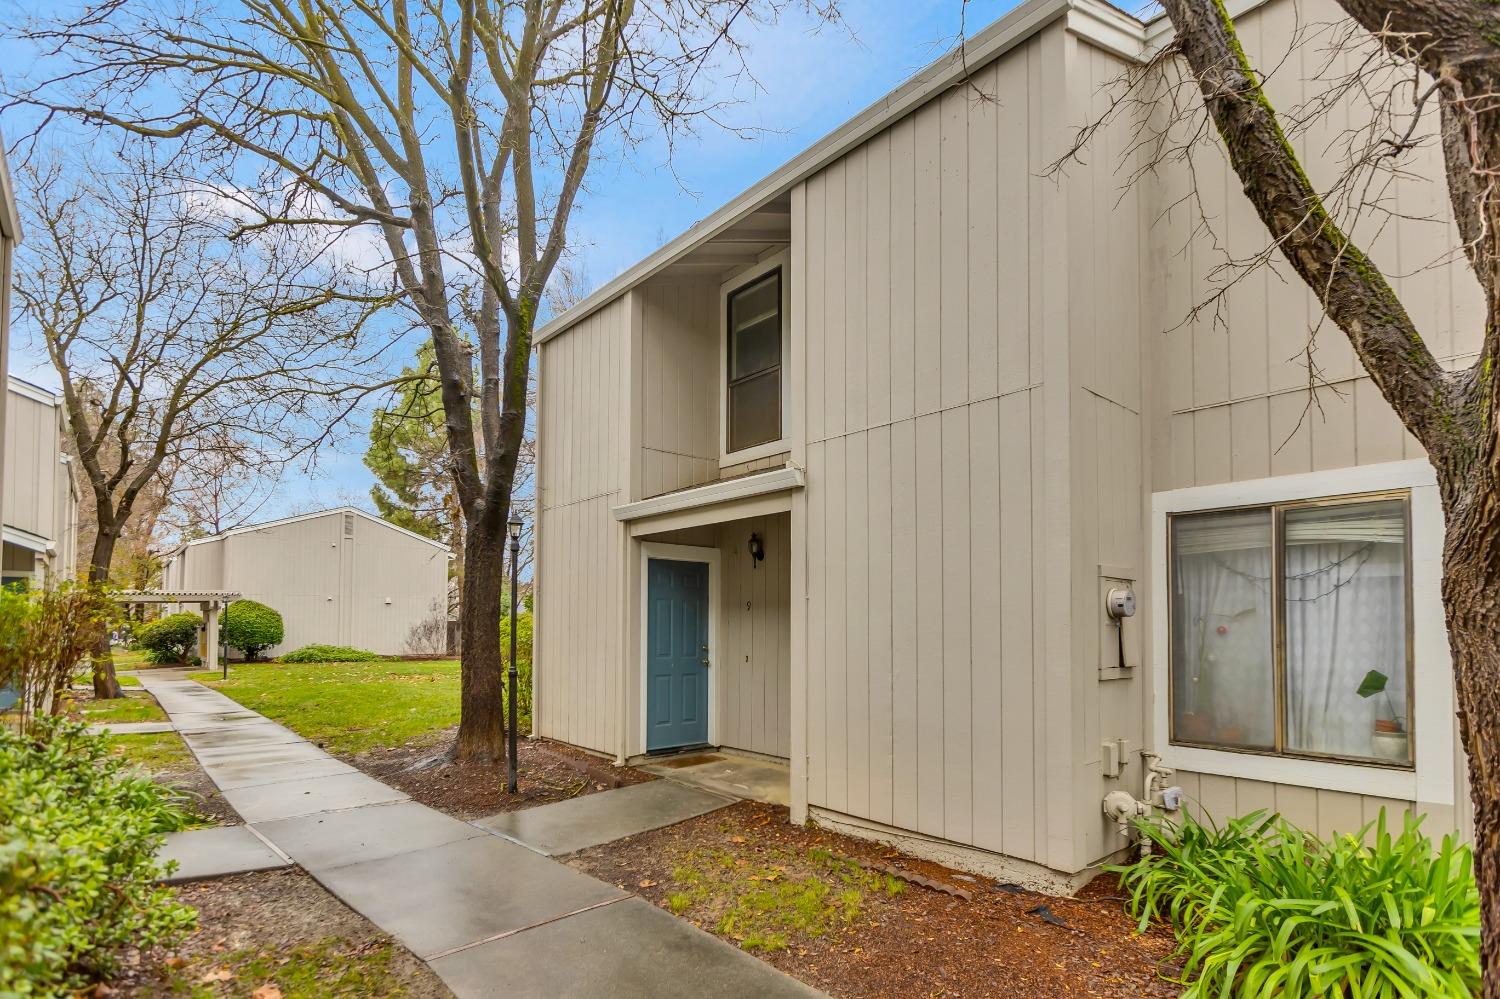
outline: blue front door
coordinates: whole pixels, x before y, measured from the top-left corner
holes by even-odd
[[[648,752],[706,744],[708,740],[708,693],[709,675],[708,592],[709,568],[706,563],[665,559],[650,559],[648,564],[647,679],[647,728],[646,747]]]

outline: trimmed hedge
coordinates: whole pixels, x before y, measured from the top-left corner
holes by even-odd
[[[198,632],[203,622],[200,615],[189,612],[181,612],[162,617],[146,625],[137,632],[135,644],[146,651],[148,659],[154,664],[187,662],[191,656],[195,656]]]
[[[173,946],[194,927],[196,912],[176,901],[174,892],[155,883],[164,870],[154,857],[166,833],[188,827],[193,820],[174,801],[172,792],[134,771],[107,748],[107,737],[90,735],[81,723],[46,718],[30,737],[0,728],[0,996],[67,996],[111,975],[123,947]]]
[[[312,644],[277,657],[279,662],[297,664],[381,661],[390,657],[360,649],[322,644]]]
[[[284,628],[282,616],[275,609],[255,601],[242,599],[233,602],[226,609],[223,616],[221,635],[225,644],[243,652],[247,659],[254,660],[265,650],[281,643],[284,638]]]

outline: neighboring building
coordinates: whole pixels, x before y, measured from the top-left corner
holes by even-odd
[[[0,564],[0,582],[8,586],[38,587],[74,577],[77,554],[79,498],[71,461],[63,447],[69,427],[61,397],[12,375],[7,384],[3,494],[3,560]]]
[[[1315,406],[1299,358],[1319,308],[1302,284],[1259,272],[1231,291],[1221,314],[1186,323],[1190,307],[1210,297],[1218,246],[1249,255],[1268,241],[1208,128],[1199,132],[1198,192],[1213,232],[1197,229],[1185,163],[1144,171],[1131,115],[1112,118],[1057,178],[1044,175],[1108,104],[1108,83],[1145,64],[1171,35],[1163,19],[1144,23],[1095,0],[1029,0],[971,40],[965,61],[946,57],[540,330],[535,731],[621,759],[706,743],[788,761],[792,817],[891,841],[976,869],[1065,888],[1127,843],[1100,805],[1111,790],[1145,797],[1144,750],[1159,754],[1191,799],[1219,818],[1270,807],[1316,831],[1356,831],[1386,806],[1427,812],[1429,835],[1469,825],[1439,584],[1442,520],[1431,469],[1333,327],[1320,332]],[[1449,226],[1414,218],[1449,212],[1440,152],[1432,142],[1385,190],[1394,209],[1370,247],[1445,363],[1471,364],[1485,324],[1483,302]],[[1267,88],[1289,110],[1316,90],[1285,57],[1297,22],[1339,21],[1333,2],[1231,2],[1253,59],[1279,68]],[[1316,183],[1335,175],[1334,138],[1359,117],[1342,109],[1296,138]],[[1105,605],[1111,589],[1131,590],[1140,608],[1118,630]],[[1369,670],[1387,677],[1387,692],[1359,696]]]
[[[350,646],[384,654],[406,653],[413,628],[437,618],[446,629],[448,551],[443,545],[359,510],[345,507],[238,528],[180,545],[164,559],[162,591],[233,591],[278,610],[284,621],[284,642],[265,654],[274,655],[313,643]]]
[[[21,236],[19,220],[13,187],[4,154],[4,140],[0,136],[0,384],[8,383],[9,359],[9,330],[12,301],[12,278],[15,247]],[[4,455],[6,428],[7,393],[0,393],[0,526],[4,523],[4,502],[6,477]]]

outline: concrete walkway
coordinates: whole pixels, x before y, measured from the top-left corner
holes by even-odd
[[[167,712],[209,776],[248,823],[248,831],[275,852],[299,864],[336,896],[426,960],[457,996],[520,999],[604,995],[626,999],[667,999],[703,996],[813,997],[821,994],[627,892],[551,860],[535,850],[412,801],[407,796],[353,769],[285,728],[182,675],[155,670],[141,682]],[[558,830],[567,823],[550,822],[541,827]]]

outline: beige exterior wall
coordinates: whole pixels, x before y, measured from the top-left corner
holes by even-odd
[[[273,655],[315,643],[351,646],[385,654],[404,654],[410,628],[431,616],[434,602],[446,620],[447,552],[438,546],[368,516],[337,510],[320,515],[234,531],[216,538],[190,543],[172,560],[164,582],[168,589],[232,591],[276,609],[283,617],[284,642],[265,654]]]
[[[78,497],[69,462],[62,448],[66,425],[62,406],[47,392],[22,383],[8,381],[4,449],[4,493],[5,527],[44,541],[53,551],[49,554],[38,553],[36,570],[56,581],[73,577],[78,523]],[[20,556],[12,555],[13,568],[19,566]]]
[[[628,498],[632,470],[628,447],[633,425],[629,390],[633,365],[633,295],[625,295],[581,323],[567,335],[539,347],[538,404],[539,408],[538,509],[534,654],[537,659],[534,724],[537,733],[612,755],[620,752],[625,701],[623,671],[628,661],[624,618],[630,590],[630,539],[609,509]]]
[[[1184,166],[1167,165],[1157,183],[1143,187],[1145,215],[1159,221],[1146,230],[1144,296],[1150,337],[1146,380],[1150,427],[1148,494],[1418,459],[1424,454],[1364,372],[1342,331],[1325,322],[1318,331],[1313,356],[1324,383],[1310,392],[1305,349],[1320,310],[1314,297],[1288,269],[1281,279],[1263,268],[1228,291],[1222,308],[1186,323],[1191,307],[1209,300],[1216,288],[1214,271],[1226,251],[1245,258],[1265,246],[1265,234],[1216,140],[1197,151],[1196,176],[1209,231],[1193,234],[1194,209],[1178,200],[1190,189]],[[1484,325],[1483,297],[1463,261],[1449,206],[1440,151],[1434,141],[1408,159],[1383,196],[1391,211],[1411,218],[1368,216],[1354,236],[1388,277],[1433,352],[1446,366],[1467,366],[1477,354]],[[1468,804],[1463,755],[1453,734],[1426,754],[1453,754],[1447,786],[1402,798],[1186,771],[1178,779],[1207,812],[1219,816],[1272,807],[1320,832],[1354,832],[1384,807],[1412,807],[1430,817],[1424,827],[1429,836],[1468,826]],[[1337,22],[1344,16],[1332,0],[1276,0],[1239,17],[1238,32],[1253,63],[1302,68],[1272,74],[1265,86],[1274,105],[1287,110],[1329,89],[1331,79],[1353,68],[1354,54],[1342,56],[1317,79],[1309,77],[1323,62],[1306,47],[1287,58],[1296,27]],[[1329,151],[1341,131],[1369,118],[1368,105],[1349,100],[1293,140],[1303,163],[1320,190],[1333,183],[1341,160]],[[1416,710],[1434,709],[1435,722],[1452,716],[1446,645],[1440,638],[1437,655],[1417,654]],[[1147,654],[1158,670],[1166,670],[1166,650],[1150,646]],[[1145,605],[1166,599],[1161,581],[1153,581]],[[1418,770],[1428,767],[1418,719]],[[1414,523],[1414,556],[1420,558],[1420,525]],[[1329,493],[1348,492],[1333,475]]]
[[[718,374],[719,282],[712,280],[651,282],[638,290],[642,384],[636,399],[641,411],[642,492],[647,497],[714,480],[719,476],[718,415],[719,411]]]

